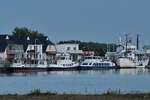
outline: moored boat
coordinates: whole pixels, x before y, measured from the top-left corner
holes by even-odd
[[[10,66],[9,70],[12,72],[34,72],[47,71],[48,70],[48,66],[46,61],[45,61],[39,60],[41,61],[37,61],[37,63],[31,64],[32,63],[28,64],[30,63],[25,63],[25,64],[22,62],[13,62]]]
[[[107,59],[105,59],[99,56],[87,56],[83,58],[85,59],[84,60],[81,64],[79,69],[82,70],[104,70],[111,69],[115,69],[116,66],[114,65],[116,64],[111,61]]]
[[[143,68],[148,65],[149,60],[148,57],[147,57],[145,52],[137,49],[139,47],[137,46],[131,45],[131,43],[128,44],[127,42],[126,46],[123,46],[125,47],[121,50],[120,51],[117,56],[116,62],[117,66],[117,68]]]
[[[57,61],[54,65],[53,63],[49,64],[48,69],[50,71],[63,71],[74,70],[78,70],[79,64],[80,63],[71,60],[69,56],[59,56],[57,59]]]

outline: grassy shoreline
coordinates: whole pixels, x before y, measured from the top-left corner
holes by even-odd
[[[114,91],[107,91],[106,93],[100,94],[84,94],[86,95],[80,94],[61,94],[49,92],[43,92],[43,93],[39,90],[35,90],[33,91],[29,92],[31,93],[21,95],[17,94],[12,94],[0,95],[0,100],[150,100],[150,93],[133,93],[121,94],[121,93],[117,91],[118,92]]]

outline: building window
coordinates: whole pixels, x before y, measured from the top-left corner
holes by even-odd
[[[30,46],[29,49],[32,50],[32,46]]]
[[[76,47],[74,47],[73,50],[76,50]]]
[[[9,50],[12,50],[12,46],[9,46]]]
[[[36,51],[38,51],[38,48],[35,44],[34,49]]]
[[[67,47],[67,50],[70,50],[70,47]]]

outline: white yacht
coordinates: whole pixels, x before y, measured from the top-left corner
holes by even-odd
[[[79,62],[71,61],[73,60],[69,57],[71,56],[65,55],[57,57],[56,63],[49,64],[48,69],[50,71],[56,71],[59,70],[57,71],[62,70],[77,70],[79,66]]]
[[[105,59],[99,56],[85,56],[83,61],[80,66],[80,69],[83,70],[94,70],[109,69],[115,69],[115,63],[114,63],[111,61],[107,59]]]

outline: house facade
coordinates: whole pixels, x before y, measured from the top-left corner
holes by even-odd
[[[7,35],[0,35],[0,67],[6,67],[4,66],[8,67],[8,64],[13,62],[14,60],[19,59],[23,59],[24,58],[24,54],[23,45],[19,45],[14,43],[15,42],[11,40],[11,36]]]
[[[57,54],[70,54],[71,59],[74,61],[80,60],[82,57],[82,52],[84,51],[80,50],[79,49],[79,44],[73,44],[69,43],[71,44],[67,43],[65,44],[56,44],[56,48]]]
[[[49,60],[55,57],[56,53],[56,50],[54,44],[47,38],[49,37],[38,37],[22,36],[12,36],[14,41],[15,41],[16,44],[22,44],[24,48],[24,57],[27,62],[31,61],[31,63],[36,62],[33,60]]]

